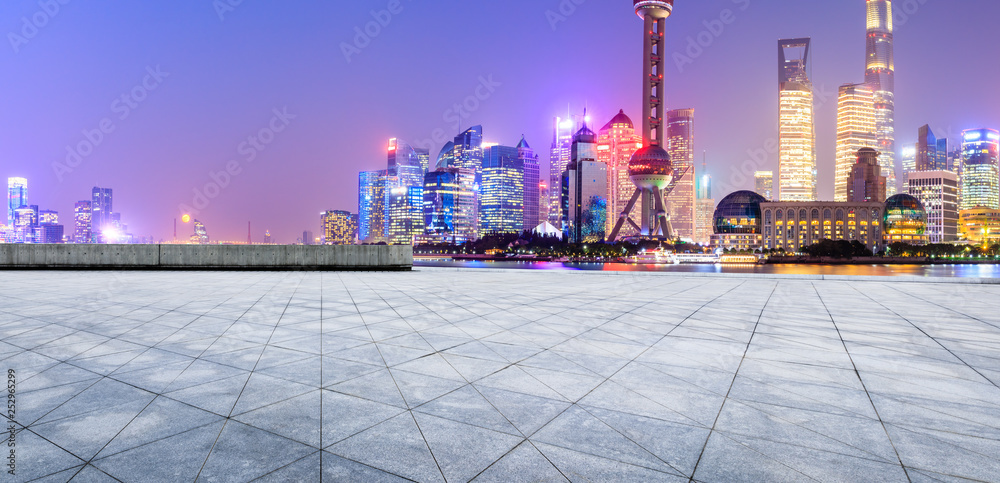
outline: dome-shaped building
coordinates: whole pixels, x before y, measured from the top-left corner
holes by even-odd
[[[741,250],[753,250],[761,247],[763,242],[762,231],[762,216],[761,203],[768,202],[765,198],[757,193],[752,191],[743,190],[732,193],[721,200],[717,206],[714,216],[714,229],[713,244],[720,247]]]
[[[927,213],[924,207],[918,199],[908,194],[898,194],[886,200],[883,218],[883,225],[886,244],[897,243],[904,243],[914,245],[923,245],[927,243]]]
[[[768,201],[756,192],[744,190],[732,193],[721,200],[717,206],[714,217],[715,234],[760,234],[762,224],[761,203]]]

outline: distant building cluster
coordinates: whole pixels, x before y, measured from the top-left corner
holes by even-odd
[[[59,212],[39,209],[39,205],[30,204],[29,199],[28,180],[20,177],[12,177],[7,179],[7,215],[5,224],[0,224],[0,243],[45,244],[73,243],[78,244],[123,244],[148,241],[131,236],[122,221],[121,214],[113,210],[113,189],[94,187],[90,199],[75,203],[71,221],[68,226],[60,223]]]
[[[928,124],[918,128],[916,143],[901,148],[902,186],[896,180],[896,151],[892,6],[891,0],[867,0],[866,66],[864,83],[841,85],[837,100],[834,202],[818,201],[813,89],[810,77],[810,38],[779,40],[779,167],[776,183],[770,171],[757,171],[754,192],[740,191],[725,197],[715,211],[713,243],[725,248],[748,250],[782,250],[794,253],[825,239],[857,241],[876,252],[895,242],[912,244],[969,242],[988,243],[1000,240],[1000,132],[989,128],[962,131],[959,148],[950,147],[948,137],[937,138]]]

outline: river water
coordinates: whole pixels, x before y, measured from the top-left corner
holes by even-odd
[[[910,276],[984,278],[1000,278],[1000,264],[966,265],[957,264],[953,265],[831,265],[809,264],[741,265],[682,264],[678,265],[606,263],[571,263],[549,262],[499,261],[472,261],[416,260],[413,266],[418,267],[484,268],[493,269],[558,270],[609,271],[645,271],[695,273],[746,273],[769,274],[807,274],[861,276]]]

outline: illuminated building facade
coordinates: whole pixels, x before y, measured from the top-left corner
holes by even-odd
[[[386,220],[386,231],[387,243],[403,245],[413,244],[415,237],[423,234],[425,226],[423,199],[423,186],[397,186],[387,189],[386,207],[387,211]]]
[[[388,176],[394,176],[398,178],[398,185],[407,187],[422,186],[423,182],[423,178],[426,171],[425,162],[421,155],[414,148],[408,144],[395,138],[388,140],[388,155],[387,172]]]
[[[636,189],[630,178],[628,167],[629,162],[632,156],[642,145],[642,137],[637,134],[632,121],[621,109],[598,133],[598,143],[597,160],[607,165],[608,179],[608,231],[612,226],[631,199]],[[628,237],[637,235],[639,231],[630,225],[626,225],[621,232],[621,236]],[[635,219],[639,219],[641,206],[634,206],[629,215]]]
[[[898,194],[891,197],[886,201],[883,221],[886,244],[899,243],[905,243],[911,245],[924,245],[928,243],[927,228],[927,213],[918,199],[908,194]]]
[[[961,239],[976,244],[989,244],[1000,243],[1000,210],[984,208],[974,208],[976,209],[962,210],[959,214],[959,235]]]
[[[877,146],[874,101],[874,94],[866,84],[849,84],[839,87],[837,126],[835,188],[834,200],[839,202],[848,201],[848,178],[857,160],[857,152],[863,148],[873,148]]]
[[[458,168],[441,168],[426,174],[423,191],[424,201],[425,234],[417,239],[421,243],[443,243],[460,244],[477,239],[475,212],[476,195],[473,190],[474,172]]]
[[[113,189],[94,187],[92,190],[91,207],[92,212],[91,223],[91,232],[93,243],[104,243],[108,241],[104,235],[105,231],[112,231],[115,227],[113,223]]]
[[[827,239],[832,240],[858,241],[874,252],[879,252],[884,247],[883,226],[884,202],[771,202],[762,204],[763,220],[763,248],[774,250],[782,249],[790,253],[800,253],[805,248]]]
[[[372,243],[387,242],[385,226],[387,175],[386,169],[376,171],[364,171],[359,174],[359,237],[362,243]]]
[[[886,179],[882,174],[881,166],[879,164],[879,153],[873,148],[861,148],[855,155],[856,161],[852,168],[846,181],[848,189],[847,201],[854,203],[865,202],[885,202],[887,195]]]
[[[962,163],[962,197],[961,206],[962,210],[978,208],[1000,209],[1000,132],[991,129],[963,130]]]
[[[539,159],[522,135],[521,141],[517,145],[517,149],[519,162],[523,168],[523,217],[522,230],[531,230],[546,219],[541,215],[540,200],[540,170]]]
[[[901,155],[902,175],[902,181],[904,185],[907,183],[908,175],[911,172],[916,171],[916,162],[917,150],[916,145],[906,145],[902,147],[900,155]]]
[[[948,170],[948,147],[947,138],[938,139],[927,124],[919,128],[914,165],[914,171],[927,171]]]
[[[880,164],[887,181],[887,193],[890,197],[898,191],[895,170],[894,91],[893,13],[891,0],[866,0],[867,15],[865,84],[868,84],[874,95],[877,149],[880,153]]]
[[[817,172],[816,163],[813,100],[813,87],[808,73],[809,69],[810,38],[779,40],[779,198],[783,201],[811,201],[816,199]]]
[[[355,243],[355,238],[358,231],[355,215],[351,212],[339,210],[332,210],[321,213],[321,227],[325,244],[330,245],[349,245]]]
[[[916,171],[909,174],[907,182],[907,188],[908,194],[918,199],[927,213],[927,235],[929,243],[951,243],[958,240],[959,209],[959,188],[957,175],[953,172],[945,170],[934,170],[932,171]]]
[[[74,234],[73,239],[74,243],[81,244],[90,243],[92,239],[91,224],[91,219],[92,213],[90,201],[80,201],[75,203],[74,208]]]
[[[571,157],[571,150],[573,138],[578,122],[574,115],[565,119],[558,117],[554,118],[553,142],[550,149],[549,164],[549,180],[548,184],[550,195],[548,220],[553,226],[561,227],[563,216],[561,206],[562,176],[568,165]]]
[[[539,201],[538,200],[539,214],[538,222],[540,222],[534,226],[536,227],[544,223],[548,223],[550,210],[549,204],[551,200],[551,196],[548,181],[539,181],[538,187]]]
[[[575,243],[603,242],[606,236],[607,218],[607,167],[604,163],[597,161],[597,135],[584,124],[583,128],[575,134],[572,146],[571,160],[562,177],[562,210],[564,214],[563,225],[564,240]]]
[[[525,206],[525,168],[518,148],[498,145],[485,148],[483,164],[482,185],[480,192],[480,234],[519,233],[524,230]]]
[[[695,211],[695,231],[694,242],[705,245],[710,244],[713,231],[713,220],[715,208],[715,202],[712,197],[711,182],[712,180],[703,162],[702,174],[697,178],[696,195],[697,197]]]
[[[11,177],[8,181],[7,225],[11,227],[15,226],[15,218],[16,210],[23,206],[28,206],[28,198],[27,181],[25,178]]]
[[[676,236],[685,239],[693,239],[695,228],[695,202],[696,198],[695,185],[696,176],[694,162],[694,109],[679,109],[667,111],[666,123],[667,149],[674,172],[674,188],[665,199],[670,211],[670,220]]]
[[[774,175],[772,171],[757,171],[754,173],[755,187],[755,192],[763,197],[768,201],[774,200],[773,192],[774,180]]]
[[[190,244],[209,244],[210,240],[205,225],[196,218],[193,222],[194,233],[190,236]]]

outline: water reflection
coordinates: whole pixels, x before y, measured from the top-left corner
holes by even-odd
[[[918,276],[941,277],[982,278],[1000,278],[1000,265],[830,265],[808,264],[770,265],[719,265],[685,264],[681,265],[577,263],[508,261],[440,261],[417,260],[414,266],[419,267],[486,268],[497,269],[556,270],[646,272],[652,271],[690,273],[734,273],[779,274],[844,275],[853,276]]]

